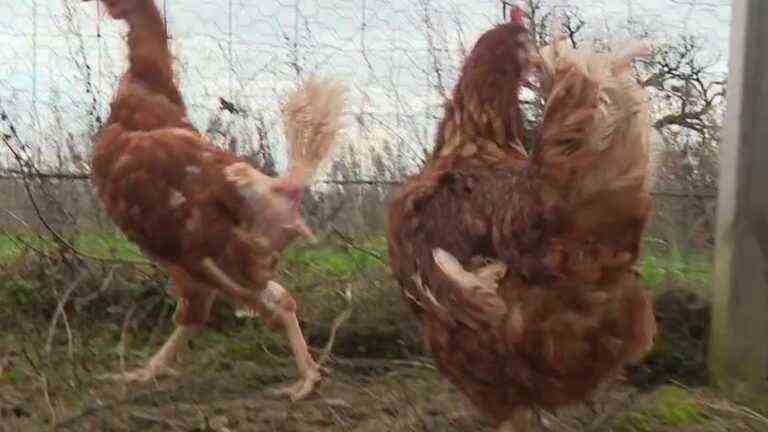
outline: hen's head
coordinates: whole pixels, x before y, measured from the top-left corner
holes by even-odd
[[[301,219],[299,212],[300,201],[306,190],[307,186],[299,181],[293,176],[288,176],[277,178],[270,177],[255,169],[245,162],[238,162],[226,167],[223,172],[227,181],[232,183],[246,200],[248,204],[258,215],[258,224],[255,228],[267,234],[280,248],[289,241],[298,236],[303,236],[314,240],[314,235]]]
[[[505,75],[509,78],[519,78],[526,67],[529,54],[529,43],[528,32],[525,26],[523,11],[519,6],[513,6],[509,13],[509,20],[487,31],[479,38],[466,60],[462,72],[462,78],[470,79],[481,73]]]
[[[105,11],[114,19],[125,19],[142,5],[142,3],[146,3],[146,0],[97,0],[105,7]],[[87,2],[93,0],[82,0]]]
[[[459,79],[454,89],[450,107],[446,111],[446,116],[442,124],[447,135],[453,135],[447,131],[461,131],[461,135],[489,140],[503,146],[519,144],[522,140],[522,120],[520,116],[519,93],[521,86],[527,79],[531,49],[527,30],[524,24],[522,9],[518,6],[513,6],[509,15],[510,20],[483,33],[464,62]],[[445,136],[445,144],[438,143],[437,150],[443,155],[456,151],[460,145],[451,136]]]
[[[524,27],[524,13],[522,3],[523,2],[519,1],[515,4],[510,4],[503,0],[505,15],[506,17],[506,7],[510,6],[509,21],[517,24],[522,27]]]

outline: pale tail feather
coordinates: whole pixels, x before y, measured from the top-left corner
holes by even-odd
[[[301,185],[308,185],[314,176],[319,166],[327,157],[336,145],[343,126],[342,119],[346,90],[344,86],[335,81],[328,79],[310,78],[288,97],[282,109],[282,116],[287,140],[290,147],[290,161],[288,177]]]
[[[548,89],[545,118],[551,119],[543,125],[542,144],[538,151],[538,163],[555,167],[563,165],[585,170],[577,181],[579,188],[578,194],[585,197],[605,188],[620,189],[637,184],[648,184],[648,141],[649,125],[646,93],[636,82],[632,76],[631,64],[633,60],[651,54],[649,49],[643,42],[631,41],[624,43],[622,47],[608,52],[599,52],[589,47],[574,49],[561,37],[556,36],[552,45],[542,49],[533,63],[539,64],[550,85]],[[580,90],[596,84],[597,98],[597,110],[592,106],[586,97],[582,105],[568,97],[570,89]],[[589,166],[573,166],[574,161],[591,161]]]

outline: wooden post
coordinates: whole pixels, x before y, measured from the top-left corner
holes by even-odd
[[[710,355],[710,372],[714,383],[735,398],[759,403],[763,407],[768,408],[768,304],[768,24],[768,0],[737,0],[732,3],[732,21],[730,41],[730,71],[728,81],[728,96],[724,140],[720,148],[721,158],[714,288],[712,332]]]

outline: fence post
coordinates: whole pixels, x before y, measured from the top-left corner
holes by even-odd
[[[732,2],[732,17],[727,111],[724,138],[721,148],[721,159],[713,306],[712,333],[710,351],[710,374],[714,383],[732,397],[768,407],[768,47],[768,0],[740,0]]]

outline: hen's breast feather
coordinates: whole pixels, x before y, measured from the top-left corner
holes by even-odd
[[[247,203],[238,186],[238,179],[231,175],[232,167],[241,167],[247,164],[227,153],[208,145],[194,132],[181,129],[169,129],[164,131],[129,133],[111,142],[98,143],[93,164],[96,172],[105,173],[97,182],[107,211],[134,241],[151,253],[161,256],[176,252],[186,244],[202,245],[206,243],[204,237],[212,231],[230,230],[236,227]],[[249,166],[250,172],[259,172]]]

